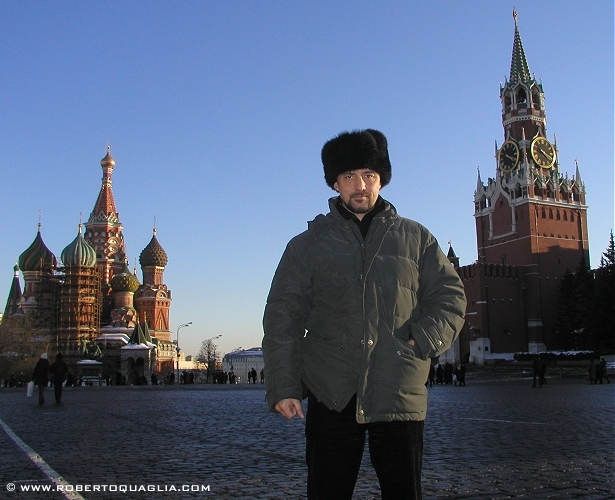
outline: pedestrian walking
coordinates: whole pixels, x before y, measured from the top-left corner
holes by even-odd
[[[44,394],[44,388],[48,385],[49,379],[50,363],[49,365],[47,353],[42,353],[36,365],[32,376],[32,380],[36,384],[38,388],[39,402],[40,405],[43,405],[45,401]]]
[[[606,360],[603,358],[601,358],[600,362],[599,362],[597,367],[598,371],[600,374],[600,382],[602,385],[602,379],[605,378],[608,384],[609,383],[610,385],[610,380],[608,377]]]
[[[459,386],[466,386],[465,380],[466,368],[465,363],[460,363],[458,371],[458,380]]]
[[[540,367],[540,381],[542,385],[546,385],[547,381],[546,382],[546,377],[547,365],[545,360],[541,358]]]
[[[58,353],[56,356],[56,359],[50,368],[54,389],[55,402],[58,404],[61,402],[62,394],[62,387],[65,380],[66,375],[68,372],[68,367],[62,358],[62,354]]]
[[[378,475],[383,500],[420,499],[424,420],[427,408],[427,379],[432,358],[439,356],[451,346],[463,325],[466,301],[460,278],[427,229],[416,222],[399,216],[394,206],[380,196],[380,189],[388,184],[392,173],[384,134],[371,129],[342,133],[325,144],[321,153],[326,183],[339,194],[329,200],[329,214],[316,216],[306,231],[289,241],[275,274],[265,308],[263,349],[268,407],[289,419],[304,416],[301,400],[308,396],[306,427],[307,498],[350,499],[356,483],[368,430],[371,461]]]

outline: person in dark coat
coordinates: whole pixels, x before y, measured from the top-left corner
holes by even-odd
[[[603,357],[601,359],[597,366],[597,373],[599,373],[599,379],[601,384],[603,383],[602,380],[604,377],[608,383],[610,384],[610,380],[607,373],[607,366],[606,361]]]
[[[542,385],[546,385],[547,381],[546,380],[546,375],[547,365],[545,361],[541,359],[540,370],[540,381]]]
[[[539,389],[542,385],[542,382],[540,374],[541,366],[541,359],[538,355],[534,357],[534,358],[532,366],[533,372],[533,383],[532,387],[536,387],[536,381],[538,378],[538,385]]]
[[[38,386],[39,396],[39,404],[43,405],[45,401],[44,396],[44,389],[47,385],[49,380],[49,376],[50,366],[47,357],[47,353],[42,353],[37,363],[34,370],[32,377],[32,381]]]
[[[66,376],[68,372],[68,367],[62,358],[62,356],[59,352],[56,357],[56,360],[51,366],[50,372],[51,371],[54,388],[55,401],[57,405],[61,402],[62,392],[62,386],[65,380]]]

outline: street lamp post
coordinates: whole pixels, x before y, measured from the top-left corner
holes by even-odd
[[[179,372],[180,374],[179,367],[180,350],[179,343],[179,332],[181,328],[186,327],[187,327],[193,323],[189,322],[184,324],[179,325],[177,329],[176,339],[176,343],[177,365],[177,383],[179,383]]]

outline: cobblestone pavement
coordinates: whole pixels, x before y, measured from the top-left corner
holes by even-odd
[[[26,398],[24,389],[0,389],[0,418],[10,432],[0,428],[0,497],[13,499],[68,498],[60,492],[22,492],[23,487],[52,485],[48,470],[57,472],[68,485],[107,487],[107,492],[84,492],[69,498],[101,499],[200,498],[223,499],[305,499],[304,426],[301,420],[288,421],[266,411],[263,386],[194,386],[104,387],[66,388],[62,404],[38,406],[36,397]],[[424,499],[494,499],[513,498],[536,499],[615,499],[615,389],[615,384],[591,385],[581,379],[551,379],[544,388],[531,388],[529,380],[469,382],[468,387],[438,386],[430,390],[428,418],[425,426]],[[354,499],[380,499],[377,481],[366,452]],[[48,466],[47,475],[25,454],[31,448]],[[196,488],[209,486],[210,491],[167,491],[172,488]],[[129,492],[109,492],[112,487],[125,485]],[[16,486],[15,492],[7,491],[8,482]],[[129,491],[150,487],[157,491]],[[47,391],[47,400],[53,400],[52,390]]]

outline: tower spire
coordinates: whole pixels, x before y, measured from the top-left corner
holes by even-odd
[[[515,32],[513,46],[510,75],[509,79],[511,83],[522,82],[527,82],[531,80],[530,70],[526,58],[518,27],[517,14],[516,9],[513,8],[513,16],[515,24]]]
[[[98,197],[93,210],[89,218],[89,222],[119,222],[119,215],[117,212],[112,190],[112,173],[116,163],[110,153],[110,146],[107,146],[107,153],[100,163],[103,171],[102,184]]]

